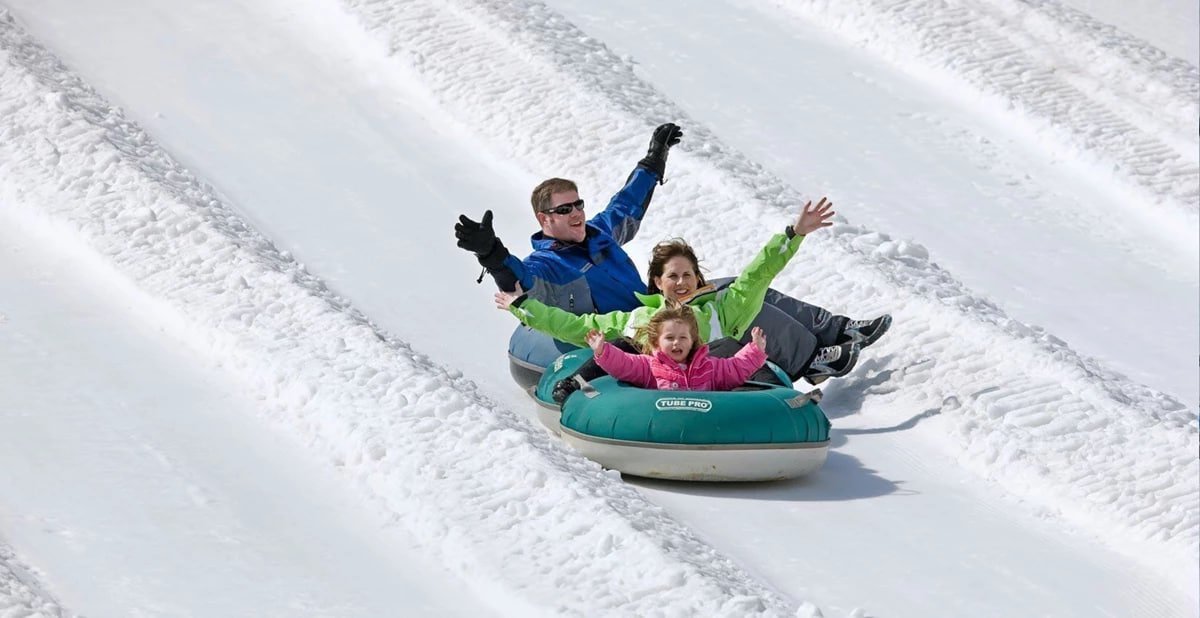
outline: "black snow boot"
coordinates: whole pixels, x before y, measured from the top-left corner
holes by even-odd
[[[814,385],[818,384],[831,377],[838,377],[846,375],[855,367],[861,347],[856,343],[844,344],[820,348],[804,374],[804,379]]]
[[[556,383],[552,390],[552,399],[561,406],[570,395],[581,388],[581,383],[572,376],[561,380]]]
[[[870,320],[847,320],[841,335],[838,340],[838,344],[851,343],[857,343],[862,349],[874,343],[887,332],[892,323],[892,318],[888,313]]]

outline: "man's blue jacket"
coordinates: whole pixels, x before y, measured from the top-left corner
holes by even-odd
[[[619,310],[626,311],[641,305],[633,293],[646,293],[646,287],[635,264],[621,246],[635,237],[659,179],[655,173],[638,166],[629,177],[625,186],[613,196],[606,208],[586,222],[586,239],[580,243],[569,243],[546,237],[539,231],[530,238],[534,252],[521,261],[511,254],[505,259],[503,267],[509,269],[530,296],[547,305],[561,308],[575,314],[602,313]],[[499,283],[503,278],[501,273],[492,272]]]

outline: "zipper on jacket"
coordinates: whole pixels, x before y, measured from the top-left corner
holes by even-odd
[[[574,297],[573,293],[569,293],[569,309],[573,311],[575,304]]]

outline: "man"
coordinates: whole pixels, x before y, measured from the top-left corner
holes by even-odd
[[[576,314],[631,310],[641,304],[633,294],[647,292],[636,266],[621,247],[635,236],[652,198],[655,186],[663,182],[669,149],[680,141],[683,131],[671,122],[655,128],[646,157],[640,160],[622,188],[603,211],[586,221],[584,205],[574,182],[554,177],[539,184],[531,194],[531,205],[541,229],[531,237],[534,252],[523,260],[514,258],[494,234],[490,209],[478,223],[462,214],[455,228],[458,246],[474,253],[501,290],[513,292],[518,282],[531,298]],[[848,373],[856,362],[859,349],[874,342],[890,327],[891,317],[886,315],[872,320],[851,320],[770,289],[763,309],[754,323],[768,333],[768,353],[793,380],[804,378],[813,383]],[[732,279],[712,280],[717,287],[728,284]]]
[[[575,182],[554,177],[542,182],[532,191],[531,202],[535,218],[542,229],[530,238],[534,252],[522,261],[511,255],[492,230],[492,212],[487,210],[481,222],[475,222],[463,215],[456,227],[458,246],[475,253],[480,263],[492,276],[501,290],[513,291],[517,282],[532,297],[546,304],[578,314],[628,310],[640,305],[633,293],[647,291],[636,266],[621,246],[633,239],[653,195],[654,188],[662,182],[669,148],[679,142],[682,133],[676,125],[668,123],[655,129],[647,156],[640,160],[621,190],[613,196],[606,208],[588,221]]]

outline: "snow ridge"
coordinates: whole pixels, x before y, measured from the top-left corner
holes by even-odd
[[[209,187],[180,166],[149,137],[22,31],[7,13],[0,13],[0,200],[8,214],[55,233],[67,246],[83,245],[116,268],[119,292],[161,314],[163,328],[229,365],[263,399],[272,416],[344,472],[380,511],[428,542],[427,549],[498,603],[497,610],[519,615],[791,615],[812,608],[767,589],[622,482],[480,394],[475,385],[387,335],[229,210]],[[463,458],[464,444],[474,455]]]
[[[1029,139],[1063,159],[1090,161],[1092,174],[1102,183],[1118,178],[1145,199],[1172,207],[1163,211],[1182,214],[1193,230],[1197,228],[1200,191],[1200,146],[1193,128],[1200,109],[1200,70],[1141,41],[1052,0],[852,0],[846,3],[823,0],[774,0],[784,13],[821,25],[894,62],[900,68],[964,92],[967,97],[989,99],[1003,123],[1020,130]]]
[[[1176,399],[1133,382],[1074,351],[1047,331],[1015,321],[931,261],[924,247],[855,225],[842,225],[807,240],[801,257],[776,282],[776,287],[837,310],[894,312],[898,325],[854,376],[829,389],[864,407],[903,411],[912,417],[934,413],[945,417],[949,450],[961,463],[1043,510],[1053,513],[1165,573],[1193,573],[1200,537],[1200,471],[1195,458],[1199,442],[1195,415]],[[474,0],[432,3],[389,0],[341,0],[343,4],[380,43],[398,57],[397,74],[419,79],[448,113],[505,158],[524,163],[539,175],[571,175],[587,193],[625,177],[633,154],[640,155],[651,126],[666,120],[683,121],[688,135],[672,158],[668,184],[661,188],[637,242],[681,235],[699,247],[710,267],[734,270],[749,260],[768,232],[745,223],[762,219],[764,213],[795,212],[802,194],[742,155],[723,146],[715,136],[634,74],[632,59],[622,59],[541,3]],[[582,136],[631,136],[606,143],[585,142]]]
[[[0,544],[0,616],[30,618],[60,618],[68,614],[44,591],[30,572],[7,546]]]

